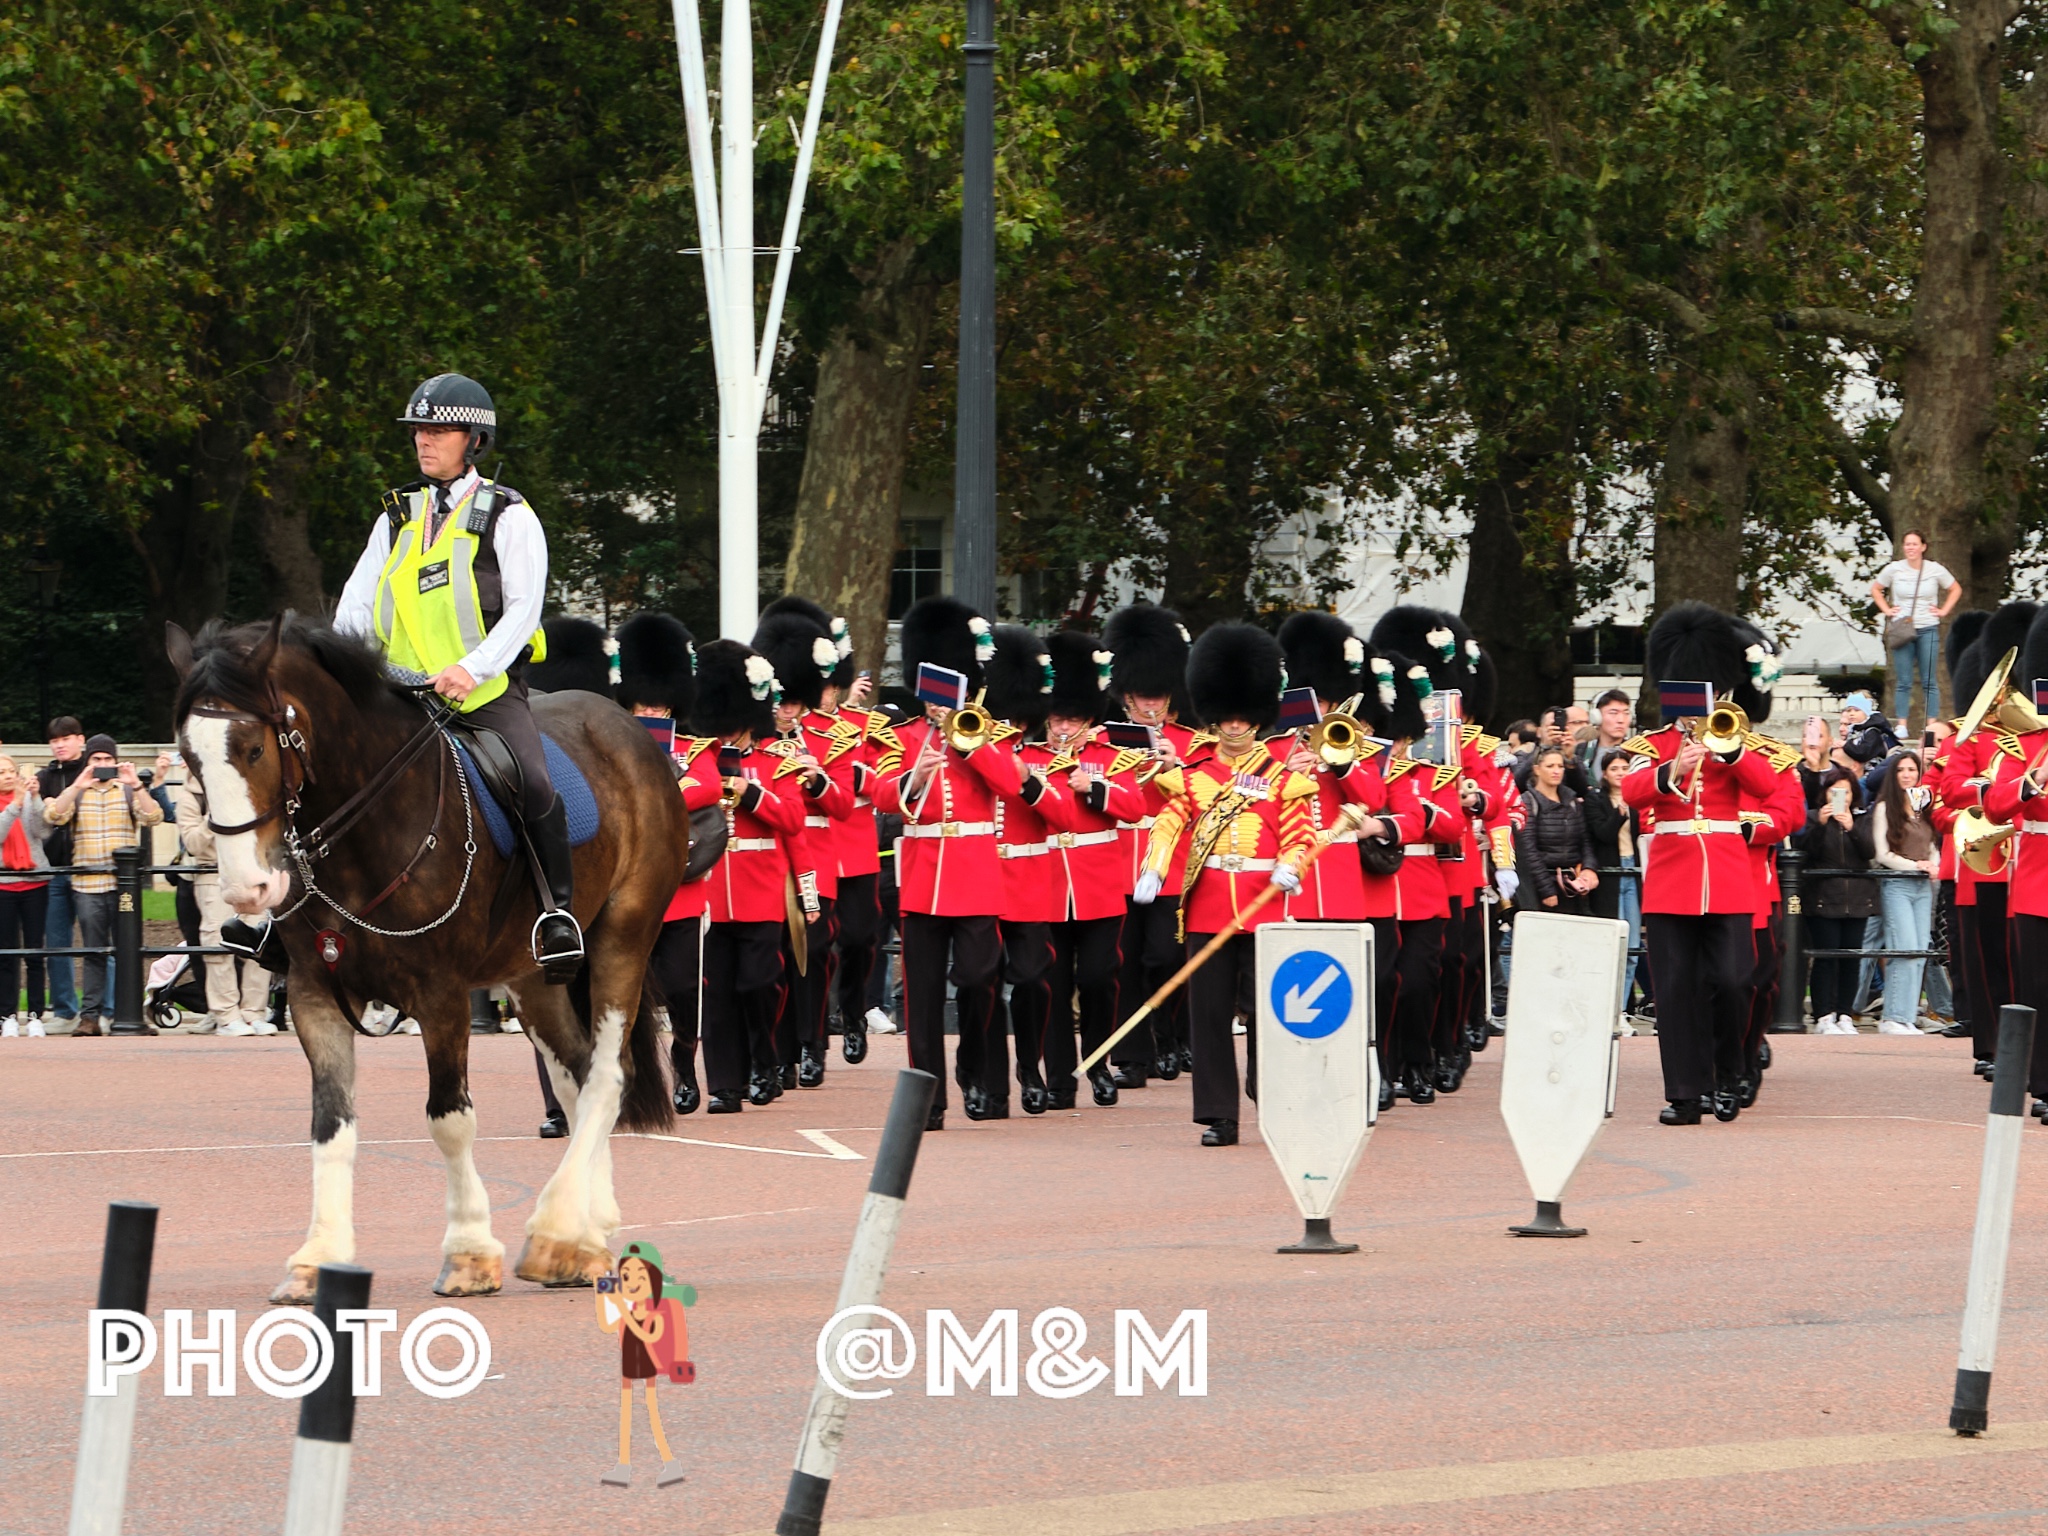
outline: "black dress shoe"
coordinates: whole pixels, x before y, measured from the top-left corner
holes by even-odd
[[[562,1139],[569,1135],[570,1129],[565,1116],[550,1115],[539,1126],[538,1134],[541,1139]]]
[[[1735,1092],[1737,1103],[1741,1109],[1749,1109],[1755,1104],[1758,1094],[1758,1079],[1745,1077],[1737,1081]]]
[[[780,1096],[781,1090],[775,1077],[760,1073],[751,1079],[747,1097],[749,1101],[757,1107],[764,1107]]]
[[[1126,1063],[1116,1066],[1110,1077],[1118,1089],[1139,1089],[1146,1086],[1148,1077],[1143,1066],[1137,1063]]]
[[[931,1132],[944,1130],[945,1110],[939,1107],[934,1107],[929,1111],[925,1127],[926,1132]]]
[[[1183,1044],[1177,1047],[1176,1053],[1183,1071],[1191,1074],[1194,1069],[1194,1060],[1191,1045]]]
[[[1668,1126],[1693,1125],[1700,1124],[1702,1118],[1701,1101],[1697,1099],[1671,1101],[1659,1114],[1659,1123]]]
[[[1938,1030],[1930,1032],[1940,1037],[1953,1039],[1968,1037],[1972,1032],[1971,1026],[1965,1022],[1953,1022]]]
[[[867,1054],[868,1040],[865,1018],[857,1019],[848,1019],[843,1022],[841,1039],[843,1059],[850,1065],[862,1062]]]
[[[1041,1086],[1028,1084],[1021,1087],[1019,1097],[1022,1110],[1028,1115],[1043,1115],[1050,1106],[1051,1097],[1047,1089]]]
[[[1116,1105],[1118,1101],[1118,1087],[1111,1073],[1099,1067],[1089,1074],[1093,1099],[1098,1106],[1107,1107]]]
[[[1070,1111],[1075,1109],[1077,1090],[1074,1080],[1070,1077],[1049,1085],[1046,1090],[1048,1098],[1047,1108],[1054,1111]]]
[[[973,1097],[966,1102],[966,1112],[969,1119],[978,1121],[1001,1120],[1010,1118],[1010,1105],[1007,1096],[998,1098],[980,1090],[975,1090]]]
[[[1486,1049],[1490,1036],[1484,1023],[1468,1023],[1464,1035],[1466,1049],[1471,1052],[1482,1052]]]
[[[1219,1120],[1210,1125],[1204,1132],[1200,1140],[1201,1145],[1207,1147],[1237,1146],[1239,1139],[1237,1120]]]
[[[963,1108],[967,1118],[971,1121],[979,1121],[989,1118],[987,1096],[981,1088],[975,1086],[964,1089],[962,1094]]]
[[[1175,1081],[1181,1073],[1181,1067],[1177,1055],[1169,1052],[1160,1056],[1153,1064],[1153,1075],[1165,1081]]]
[[[1773,1059],[1772,1049],[1769,1040],[1765,1038],[1759,1042],[1758,1057],[1758,1065],[1760,1070],[1767,1070],[1771,1067]]]
[[[816,1047],[806,1044],[802,1049],[802,1058],[796,1070],[796,1083],[798,1087],[809,1088],[821,1087],[825,1074],[825,1063],[822,1052]]]
[[[1987,1082],[1992,1080],[1993,1074],[1993,1062],[1985,1059],[1978,1059],[1974,1062],[1973,1071]]]
[[[1437,1091],[1431,1081],[1428,1069],[1418,1066],[1409,1069],[1404,1082],[1406,1096],[1417,1105],[1433,1104]]]
[[[2029,1113],[2035,1118],[2048,1124],[2048,1101],[2035,1100]]]
[[[1383,1112],[1393,1107],[1396,1095],[1395,1084],[1391,1078],[1383,1076],[1380,1081],[1378,1092],[1378,1109]]]
[[[713,1093],[705,1112],[710,1115],[735,1114],[742,1112],[744,1105],[742,1097],[736,1094],[726,1095]]]
[[[1725,1123],[1734,1121],[1738,1117],[1741,1107],[1737,1090],[1733,1086],[1716,1089],[1712,1102],[1713,1113],[1717,1121]]]
[[[678,1114],[685,1115],[695,1112],[700,1106],[701,1094],[698,1085],[692,1082],[680,1082],[676,1087],[673,1098],[673,1107]]]
[[[779,1074],[779,1087],[784,1090],[793,1090],[799,1086],[799,1072],[796,1064],[785,1064],[780,1067]]]

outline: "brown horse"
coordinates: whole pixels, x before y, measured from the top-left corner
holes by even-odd
[[[688,827],[671,770],[645,729],[605,699],[577,692],[534,698],[535,721],[582,769],[603,812],[599,834],[575,852],[575,912],[586,933],[586,968],[569,986],[545,985],[527,947],[539,903],[521,867],[493,926],[492,907],[507,873],[472,802],[485,792],[463,769],[419,694],[385,680],[378,655],[356,641],[291,617],[228,631],[212,624],[195,640],[171,625],[167,650],[183,681],[175,709],[180,744],[204,792],[216,833],[222,897],[245,917],[270,911],[290,960],[288,994],[294,1025],[312,1072],[313,1212],[309,1232],[272,1301],[310,1303],[318,1264],[353,1259],[354,1021],[370,998],[393,1004],[419,1021],[428,1063],[427,1122],[447,1168],[447,1221],[438,1294],[492,1294],[502,1288],[503,1246],[491,1232],[488,1197],[471,1158],[477,1123],[468,1088],[469,988],[506,984],[574,1125],[560,1164],[538,1197],[515,1274],[547,1285],[582,1284],[611,1268],[608,1240],[619,1224],[607,1141],[613,1129],[657,1130],[673,1123],[644,971],[664,911],[684,872]]]

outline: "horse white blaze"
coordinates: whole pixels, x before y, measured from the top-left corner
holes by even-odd
[[[477,1125],[474,1109],[464,1109],[429,1121],[430,1133],[445,1159],[447,1176],[446,1210],[448,1223],[443,1245],[444,1256],[463,1254],[502,1257],[504,1245],[491,1233],[489,1197],[472,1158]]]
[[[623,1011],[609,1007],[598,1016],[594,1030],[591,1066],[573,1112],[573,1129],[559,1166],[542,1191],[527,1227],[528,1234],[602,1247],[608,1235],[594,1208],[593,1194],[600,1152],[608,1150],[608,1141],[620,1109],[624,1075],[620,1057],[627,1020]]]
[[[231,721],[193,716],[185,722],[184,734],[206,794],[212,821],[234,826],[255,820],[257,814],[247,781],[232,761],[230,746]],[[265,868],[258,853],[255,831],[215,836],[221,898],[242,916],[252,916],[281,904],[289,892],[290,872]]]
[[[324,1263],[349,1263],[355,1256],[352,1209],[353,1166],[357,1143],[357,1124],[352,1120],[343,1122],[330,1140],[313,1145],[313,1212],[306,1242],[288,1261],[292,1266],[317,1266]]]

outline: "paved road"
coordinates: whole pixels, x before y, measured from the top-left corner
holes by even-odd
[[[1496,1109],[1499,1051],[1483,1056],[1463,1094],[1385,1116],[1336,1223],[1367,1251],[1335,1260],[1275,1255],[1299,1225],[1264,1147],[1197,1149],[1185,1081],[1128,1095],[1117,1109],[950,1129],[926,1143],[886,1298],[914,1322],[944,1306],[975,1326],[995,1307],[1078,1309],[1106,1359],[1115,1308],[1135,1306],[1160,1325],[1186,1307],[1209,1310],[1209,1396],[928,1398],[918,1390],[856,1408],[829,1528],[877,1536],[1227,1529],[1247,1533],[2048,1531],[2048,1131],[2029,1131],[1991,1438],[1966,1444],[1945,1435],[1986,1096],[1954,1042],[1867,1037],[1783,1040],[1763,1104],[1732,1126],[1660,1129],[1653,1041],[1625,1041],[1620,1108],[1566,1204],[1593,1235],[1571,1244],[1508,1239],[1529,1204]],[[495,1341],[494,1378],[460,1402],[431,1402],[398,1382],[360,1413],[349,1523],[356,1532],[592,1532],[658,1520],[664,1532],[735,1533],[773,1526],[812,1374],[812,1341],[832,1302],[901,1044],[883,1040],[868,1063],[760,1112],[677,1124],[695,1142],[620,1141],[615,1158],[625,1216],[702,1295],[690,1318],[701,1383],[662,1394],[689,1483],[658,1494],[641,1420],[635,1489],[599,1490],[616,1448],[615,1346],[595,1330],[589,1295],[525,1287],[472,1305]],[[12,1241],[0,1270],[0,1531],[61,1530],[81,1392],[83,1333],[107,1199],[150,1198],[163,1206],[152,1307],[259,1309],[307,1213],[306,1073],[290,1040],[7,1041],[0,1049],[0,1203]],[[141,1410],[129,1532],[263,1530],[280,1522],[294,1406],[260,1396],[164,1398],[153,1370]],[[429,1304],[442,1218],[440,1160],[424,1134],[418,1042],[363,1043],[359,1255],[404,1321]],[[513,1250],[555,1149],[529,1137],[537,1108],[526,1044],[508,1036],[478,1042],[475,1077],[497,1231]]]

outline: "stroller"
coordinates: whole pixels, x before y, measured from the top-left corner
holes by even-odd
[[[147,1022],[160,1029],[173,1029],[178,1025],[180,1010],[204,1016],[208,1010],[203,971],[191,956],[172,954],[159,957],[151,966],[145,985],[144,1012]]]

